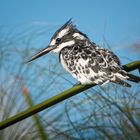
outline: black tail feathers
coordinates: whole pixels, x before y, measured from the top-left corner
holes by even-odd
[[[113,82],[121,85],[125,87],[131,87],[131,85],[118,77],[116,77],[114,81],[111,82]],[[127,80],[138,83],[140,83],[140,77],[136,76],[132,74],[128,74],[126,75],[130,78],[127,78]]]
[[[130,77],[126,80],[129,80],[133,82],[139,83],[140,81],[140,77],[136,76],[132,74],[128,74],[128,77]]]
[[[131,85],[117,77],[116,76],[115,81],[111,81],[114,83],[119,84],[125,87],[131,87]]]

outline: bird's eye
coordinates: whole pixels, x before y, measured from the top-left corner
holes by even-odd
[[[56,41],[56,43],[60,43],[61,42],[61,38],[57,38]]]

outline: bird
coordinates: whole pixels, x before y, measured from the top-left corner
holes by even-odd
[[[59,60],[62,65],[66,71],[68,71],[73,77],[77,79],[78,83],[82,85],[89,85],[93,84],[100,85],[104,85],[110,82],[115,83],[121,85],[125,87],[131,87],[131,86],[126,80],[132,81],[137,83],[140,82],[140,77],[133,75],[129,73],[124,70],[118,57],[112,51],[103,48],[91,41],[87,35],[79,30],[73,22],[72,19],[70,19],[56,31],[52,37],[48,46],[41,50],[30,58],[31,59],[27,60],[28,63],[50,52],[57,53],[59,54]]]

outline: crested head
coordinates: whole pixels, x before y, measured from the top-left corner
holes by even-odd
[[[50,52],[52,52],[59,53],[62,49],[66,47],[70,47],[74,45],[75,44],[77,44],[80,40],[80,42],[82,41],[84,42],[89,39],[88,38],[86,35],[79,31],[73,23],[71,19],[69,20],[60,28],[56,31],[52,37],[50,42],[47,48],[44,49],[40,51],[29,59],[27,62],[30,62]]]
[[[73,23],[71,19],[69,20],[61,27],[56,31],[52,37],[49,45],[51,46],[55,46],[56,48],[52,50],[52,52],[56,52],[56,53],[61,51],[61,49],[63,49],[65,47],[71,46],[75,44],[77,40],[86,40],[87,38],[87,36],[78,30],[74,24]]]

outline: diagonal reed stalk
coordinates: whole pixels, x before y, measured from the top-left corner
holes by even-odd
[[[47,135],[45,131],[45,128],[42,123],[39,115],[38,114],[34,114],[36,115],[33,115],[33,119],[35,123],[37,128],[40,135],[40,139],[43,140],[48,140]],[[25,100],[27,103],[29,107],[33,107],[34,105],[34,104],[30,96],[29,91],[27,88],[28,87],[22,86],[22,89],[23,95],[25,99]]]
[[[1,130],[18,122],[35,114],[56,104],[73,96],[94,86],[96,85],[77,85],[67,90],[62,92],[55,96],[54,96],[51,98],[41,103],[29,108],[29,109],[26,110],[14,116],[7,119],[0,123],[0,130]],[[130,71],[137,69],[140,69],[140,61],[135,61],[130,63],[129,63],[123,66],[124,69],[129,72]]]

